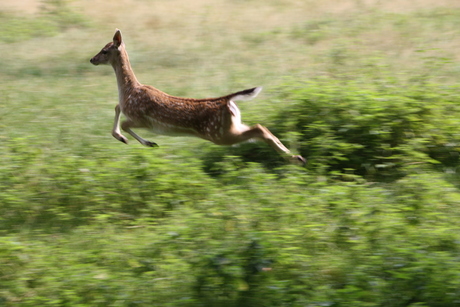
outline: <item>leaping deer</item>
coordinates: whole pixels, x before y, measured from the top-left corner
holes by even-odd
[[[263,140],[291,162],[304,165],[306,161],[301,155],[290,155],[290,151],[265,127],[259,124],[249,127],[241,123],[241,115],[235,101],[252,99],[258,95],[263,87],[256,87],[217,98],[196,99],[171,96],[151,86],[141,84],[137,79],[131,67],[120,29],[116,29],[112,42],[110,42],[96,55],[90,61],[93,65],[106,64],[112,65],[116,75],[118,86],[119,102],[115,108],[115,118],[112,135],[121,142],[128,143],[127,138],[120,133],[120,119],[122,112],[128,120],[121,123],[121,128],[145,146],[158,146],[157,144],[144,139],[131,130],[134,128],[145,128],[157,134],[176,136],[181,135],[198,137],[212,142],[218,145],[230,145],[242,142],[253,138]]]

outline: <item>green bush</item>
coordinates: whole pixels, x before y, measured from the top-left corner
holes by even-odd
[[[287,104],[268,126],[293,149],[297,149],[311,161],[306,168],[287,164],[265,144],[251,143],[229,148],[201,144],[173,155],[167,150],[123,146],[117,143],[100,145],[89,140],[66,147],[44,146],[40,139],[3,137],[0,147],[0,305],[7,306],[390,306],[457,306],[460,300],[459,251],[460,195],[456,173],[458,167],[457,124],[458,95],[454,89],[435,86],[410,88],[367,86],[332,79],[302,84],[290,84],[278,98]],[[73,139],[70,135],[63,144],[68,146]]]
[[[392,180],[404,175],[404,167],[413,164],[441,164],[445,166],[458,165],[459,135],[455,129],[460,123],[456,114],[459,109],[459,97],[455,94],[456,88],[429,86],[402,89],[394,86],[381,87],[351,82],[344,82],[330,79],[297,84],[287,84],[279,99],[285,101],[289,101],[288,105],[276,119],[276,126],[281,134],[293,134],[301,153],[309,159],[310,168],[319,169],[327,173],[335,172],[356,174],[375,179]]]

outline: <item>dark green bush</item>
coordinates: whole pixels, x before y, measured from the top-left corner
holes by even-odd
[[[311,168],[320,169],[326,172],[353,173],[376,179],[393,179],[404,175],[404,166],[415,164],[435,164],[440,163],[445,166],[458,164],[459,143],[459,134],[455,131],[460,122],[456,115],[460,108],[459,99],[455,93],[457,89],[437,86],[428,86],[402,89],[394,86],[379,87],[329,79],[297,84],[287,84],[279,99],[288,102],[286,108],[280,112],[275,125],[282,134],[293,133],[301,153],[309,159]]]
[[[86,142],[73,147],[51,150],[36,140],[24,138],[4,138],[0,144],[0,304],[6,306],[371,306],[457,306],[460,301],[459,251],[460,195],[457,176],[457,95],[452,89],[436,87],[404,90],[396,87],[367,89],[330,80],[329,85],[318,82],[307,86],[295,84],[280,98],[290,101],[277,117],[274,132],[311,161],[307,168],[288,165],[265,144],[251,144],[230,148],[203,146],[175,153],[138,147],[107,147]]]

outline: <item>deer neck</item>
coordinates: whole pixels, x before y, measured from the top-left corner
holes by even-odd
[[[111,62],[116,75],[118,87],[119,95],[119,102],[121,103],[125,100],[124,98],[136,87],[141,86],[135,75],[131,67],[128,55],[125,49],[121,48],[120,52],[120,56],[118,57],[117,61]]]

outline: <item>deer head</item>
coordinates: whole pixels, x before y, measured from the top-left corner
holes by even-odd
[[[120,53],[120,47],[124,47],[121,31],[117,28],[113,38],[113,42],[111,42],[104,46],[100,52],[92,58],[91,58],[90,62],[94,65],[105,64],[112,64],[112,61],[117,58],[117,57]]]

